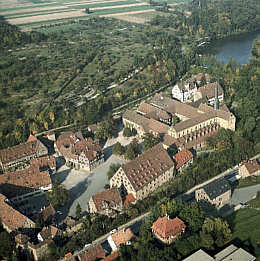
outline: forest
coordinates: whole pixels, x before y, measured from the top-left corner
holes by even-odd
[[[25,141],[30,133],[36,133],[53,128],[69,124],[84,126],[104,119],[108,113],[118,106],[150,93],[160,87],[170,85],[191,70],[191,65],[201,66],[213,59],[205,58],[204,62],[199,58],[196,39],[210,37],[209,39],[222,38],[228,35],[252,31],[259,29],[258,0],[249,0],[245,7],[243,1],[225,0],[223,6],[212,0],[200,0],[188,5],[184,3],[167,16],[157,16],[149,25],[133,24],[115,19],[95,18],[57,27],[43,28],[37,31],[21,32],[16,26],[8,24],[2,17],[0,21],[1,48],[0,77],[0,115],[1,119],[0,128],[0,148],[6,147]],[[222,65],[214,64],[211,68],[213,77],[216,71],[214,67],[218,67],[218,71],[226,85],[225,90],[230,99],[230,106],[237,103],[238,95],[235,90],[241,88],[238,92],[243,92],[241,84],[245,81],[250,85],[256,86],[258,79],[246,77],[246,70],[253,74],[256,68],[253,64],[245,68],[236,68],[235,64],[226,65],[225,73],[221,71]],[[253,102],[250,98],[234,109],[239,113],[245,114],[242,107],[249,107],[243,103]],[[240,118],[249,121],[251,128],[255,129],[256,122],[242,115]],[[89,92],[97,97],[93,100],[88,100]],[[258,96],[252,93],[253,100]],[[243,120],[240,126],[244,126]]]

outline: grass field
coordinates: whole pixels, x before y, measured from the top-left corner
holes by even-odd
[[[257,257],[256,261],[260,261],[260,211],[259,211],[252,209],[241,209],[228,216],[227,219],[231,227],[233,234],[233,242],[236,246],[240,246],[244,248]]]
[[[240,179],[239,182],[238,186],[235,188],[241,188],[250,186],[260,184],[260,176],[256,176],[258,177],[248,177],[244,179]]]

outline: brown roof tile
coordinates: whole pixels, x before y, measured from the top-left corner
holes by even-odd
[[[56,168],[56,161],[54,156],[44,156],[46,157],[35,158],[30,160],[30,165],[33,166],[41,168],[43,167]]]
[[[182,220],[177,217],[173,219],[170,219],[166,216],[162,217],[164,218],[159,217],[153,224],[151,228],[154,231],[161,237],[164,238],[168,238],[172,236],[176,236],[182,232],[186,227],[186,226]]]
[[[11,172],[0,175],[0,189],[1,193],[2,193],[9,198],[10,198],[30,192],[34,191],[33,190],[48,186],[48,185],[52,184],[50,176],[48,171],[40,171],[39,168],[38,168],[31,167],[26,169],[17,171],[15,172]]]
[[[43,228],[39,234],[40,234],[43,240],[51,239],[55,237],[59,230],[54,226],[50,226],[46,227],[43,227]]]
[[[204,97],[205,97],[209,99],[215,97],[215,89],[216,83],[209,83],[199,88],[198,91],[201,92],[203,98]],[[223,95],[223,90],[222,86],[218,83],[218,95]]]
[[[129,241],[133,238],[135,237],[135,236],[131,230],[130,228],[126,228],[128,229],[123,229],[118,231],[118,232],[113,233],[111,236],[114,242],[117,247],[121,245],[122,244],[124,244]]]
[[[53,205],[50,205],[48,206],[41,211],[42,216],[44,221],[46,221],[51,217],[55,216],[56,212],[52,206]]]
[[[23,144],[20,144],[15,146],[0,150],[0,161],[4,164],[6,164],[23,158],[28,156],[32,156],[36,154],[39,145],[39,141],[38,140],[34,140]]]
[[[179,169],[180,168],[191,159],[193,158],[193,154],[188,150],[184,149],[182,150],[176,154],[174,158],[175,158],[176,164],[176,169]]]
[[[133,194],[131,193],[129,194],[127,194],[125,198],[124,205],[124,207],[128,207],[126,206],[130,203],[134,203],[136,200]]]
[[[1,222],[12,230],[17,230],[20,228],[22,228],[25,223],[27,219],[27,217],[23,215],[23,214],[16,210],[6,202],[7,198],[4,195],[0,194],[0,218]]]
[[[260,171],[260,166],[259,162],[255,159],[253,160],[252,160],[248,162],[244,162],[243,164],[246,168],[250,175],[254,174],[255,172]]]
[[[58,137],[56,144],[58,149],[66,158],[78,160],[80,155],[83,153],[89,161],[91,161],[95,159],[98,155],[103,154],[103,151],[99,144],[94,144],[92,139],[84,139],[81,133],[65,132]]]
[[[114,187],[98,193],[97,193],[92,196],[92,198],[98,211],[102,211],[105,209],[112,209],[116,206],[121,205],[122,207],[122,199],[118,190],[116,187]]]
[[[95,261],[96,259],[100,259],[105,258],[105,254],[104,250],[101,245],[102,244],[98,244],[87,250],[89,251],[84,252],[79,255],[79,260],[82,261]]]
[[[172,160],[166,151],[161,144],[157,144],[152,148],[145,152],[135,159],[121,166],[133,187],[137,190],[139,190],[147,184],[154,180],[171,168],[175,165]]]
[[[101,260],[104,261],[111,261],[119,257],[119,256],[118,252],[113,252],[113,253],[109,255],[103,259]]]

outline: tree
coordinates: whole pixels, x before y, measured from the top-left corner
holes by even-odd
[[[120,142],[117,142],[113,147],[112,152],[113,154],[118,155],[123,155],[125,153],[125,149]]]
[[[112,163],[111,165],[110,163],[109,170],[107,173],[107,176],[109,180],[110,180],[117,171],[121,166],[121,164],[117,163]]]
[[[69,194],[65,187],[56,183],[54,183],[52,189],[52,190],[47,192],[47,198],[53,206],[53,207],[60,206],[64,206],[68,203],[69,199]]]
[[[80,204],[78,203],[76,207],[76,218],[79,219],[80,219],[82,211]]]
[[[11,256],[14,249],[14,242],[8,232],[5,231],[0,233],[0,243],[1,241],[0,248],[0,257],[5,258],[9,258]]]
[[[178,149],[176,145],[177,144],[174,144],[170,146],[167,150],[168,153],[170,157],[172,157],[176,154],[178,153]]]
[[[131,137],[132,135],[132,131],[129,127],[125,127],[123,131],[123,136],[126,137]]]
[[[90,8],[85,8],[85,12],[88,14],[90,14]]]
[[[140,152],[139,145],[137,139],[133,139],[133,141],[129,144],[125,153],[125,157],[130,160],[132,160],[137,157]]]
[[[97,131],[95,135],[96,138],[101,140],[105,140],[109,138],[113,137],[117,128],[116,122],[112,119],[110,119],[101,122],[97,124]]]
[[[144,150],[145,151],[151,148],[160,142],[160,138],[159,137],[155,137],[152,133],[145,133],[142,137],[143,140]]]

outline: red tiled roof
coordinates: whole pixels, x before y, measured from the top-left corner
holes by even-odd
[[[193,158],[193,154],[188,150],[184,149],[182,150],[176,154],[174,158],[175,158],[176,164],[176,169],[179,169],[180,168],[191,159]]]
[[[6,202],[5,202],[7,198],[3,195],[0,192],[0,218],[1,222],[13,231],[13,230],[17,230],[22,227],[25,223],[27,219],[27,217],[23,215],[23,214],[16,210]]]
[[[41,168],[43,167],[56,168],[56,161],[54,156],[44,156],[46,157],[35,158],[30,160],[30,165],[33,166]]]
[[[215,97],[215,89],[216,83],[209,83],[199,88],[198,91],[201,92],[203,98],[204,97],[211,98]],[[222,95],[223,94],[223,90],[222,86],[218,83],[218,95]]]
[[[91,161],[95,159],[99,154],[103,154],[103,151],[99,144],[94,144],[92,139],[84,139],[81,133],[77,133],[75,134],[72,132],[63,132],[58,138],[56,142],[57,147],[61,154],[66,158],[78,160],[80,155],[83,153],[88,160]]]
[[[32,156],[36,154],[39,145],[39,141],[38,140],[34,140],[23,144],[20,144],[15,146],[0,150],[0,161],[4,164],[15,161],[28,156]]]
[[[130,228],[126,228],[128,229],[123,229],[118,231],[118,232],[113,233],[111,236],[114,242],[117,247],[122,244],[124,244],[129,241],[133,238],[135,237],[135,236],[131,230]]]
[[[92,198],[94,202],[98,212],[110,208],[110,209],[116,206],[121,205],[122,207],[122,199],[118,190],[116,187],[114,187],[98,193],[97,193],[92,196]]]
[[[36,141],[37,141],[37,138],[34,136],[32,135],[31,134],[28,138],[27,142]]]
[[[47,218],[53,217],[56,213],[56,212],[52,206],[53,205],[50,205],[48,206],[41,211],[42,216],[44,221],[46,221],[49,219]]]
[[[95,261],[97,259],[105,258],[105,254],[104,250],[101,245],[102,244],[99,244],[92,247],[86,252],[81,253],[79,256],[78,255],[80,261]]]
[[[58,228],[57,228],[54,226],[50,226],[48,227],[43,227],[43,228],[40,233],[41,236],[43,240],[47,240],[48,239],[54,238],[58,232]]]
[[[246,168],[249,174],[251,175],[258,171],[260,171],[260,165],[256,159],[252,160],[248,162],[244,162],[243,164]]]
[[[43,187],[50,186],[48,185],[52,184],[50,176],[48,171],[40,171],[39,168],[30,167],[30,168],[13,172],[11,172],[0,175],[0,185],[2,193],[9,198],[10,198],[23,194],[30,192],[35,189],[39,189]]]
[[[122,168],[135,190],[139,190],[152,181],[156,179],[161,175],[174,166],[174,164],[172,160],[166,151],[163,147],[161,143],[159,143],[133,160],[129,162],[122,166]]]
[[[131,193],[129,194],[127,194],[125,198],[124,205],[124,207],[127,207],[128,204],[131,203],[135,202],[136,200],[133,194]]]
[[[118,252],[113,252],[113,253],[101,260],[104,261],[111,261],[119,257],[119,256]]]
[[[161,237],[164,238],[168,238],[172,236],[176,236],[183,231],[186,227],[186,226],[182,220],[177,217],[173,219],[170,219],[166,216],[162,217],[164,218],[159,217],[153,224],[151,228],[156,233]]]

